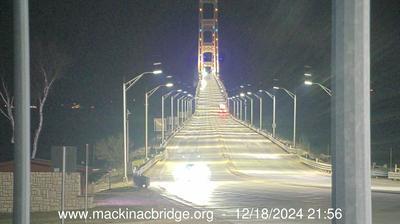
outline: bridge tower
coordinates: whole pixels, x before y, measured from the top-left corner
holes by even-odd
[[[204,74],[212,74],[219,75],[218,35],[218,0],[199,0],[199,27],[198,50],[198,69],[199,79],[201,79]]]

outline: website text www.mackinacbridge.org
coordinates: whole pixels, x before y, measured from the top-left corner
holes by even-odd
[[[214,219],[214,215],[213,211],[201,210],[195,210],[191,211],[185,210],[177,210],[173,208],[155,209],[152,208],[148,210],[131,210],[127,208],[120,208],[115,210],[102,210],[84,211],[80,210],[58,211],[59,219],[70,220],[144,220],[142,221],[151,220],[173,220],[176,222],[180,222],[186,220],[204,220],[211,223]]]

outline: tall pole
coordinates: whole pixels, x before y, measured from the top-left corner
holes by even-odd
[[[244,120],[247,124],[247,100],[244,99]]]
[[[180,125],[180,115],[181,117],[180,112],[180,98],[178,98],[177,101],[177,119],[178,123],[177,121],[178,125],[177,123],[178,129]]]
[[[63,146],[62,149],[62,181],[61,188],[62,186],[61,193],[61,211],[64,212],[65,206],[65,187],[66,169],[66,146]],[[62,224],[64,224],[64,218],[62,218],[61,221]]]
[[[88,171],[89,155],[89,144],[86,144],[85,151],[85,155],[86,153],[85,158],[85,210],[87,213],[88,207]],[[86,222],[86,219],[85,220]]]
[[[233,115],[236,116],[236,100],[233,100]]]
[[[123,85],[123,141],[124,159],[123,161],[124,165],[124,178],[123,176],[124,181],[126,181],[128,180],[127,173],[127,150],[128,152],[127,140],[128,136],[127,135],[127,115],[126,96],[126,86],[125,82],[121,85]]]
[[[390,151],[390,153],[389,158],[390,156],[389,161],[390,159],[389,164],[389,171],[393,170],[392,169],[392,158],[393,158],[392,154],[393,150],[391,146]]]
[[[165,129],[164,122],[164,98],[166,97],[162,96],[162,100],[161,104],[162,104],[161,106],[162,110],[161,114],[162,112],[161,125],[161,130],[162,128],[161,133],[162,133],[161,140],[161,145],[164,141],[164,134],[165,136],[164,129]]]
[[[260,105],[259,112],[259,126],[260,130],[262,130],[263,116],[263,101],[262,97],[259,97],[259,107]]]
[[[148,157],[148,94],[146,91],[145,98],[145,158],[147,161]]]
[[[343,212],[343,218],[334,222],[338,224],[372,224],[371,191],[371,168],[370,159],[371,155],[370,108],[370,0],[334,0],[332,4],[333,11],[332,66],[333,101],[332,108],[332,141],[333,145],[332,190],[332,208],[340,208]]]
[[[276,129],[276,119],[275,121],[276,117],[276,97],[274,94],[273,99],[273,112],[272,127],[272,131],[273,137],[275,137]]]
[[[251,110],[250,113],[251,111],[251,116],[250,121],[251,119],[251,124],[253,127],[253,113],[254,115],[253,110],[253,98],[251,98],[250,101],[251,106]]]
[[[240,104],[240,120],[243,120],[243,102],[240,98],[240,102],[239,100]]]
[[[13,209],[13,224],[30,224],[30,218],[30,147],[31,143],[30,134],[30,73],[29,30],[29,7],[28,0],[15,0],[14,3],[14,61],[15,83],[14,81],[15,105],[16,110],[15,117],[15,141],[14,156]]]
[[[175,131],[174,130],[174,96],[171,96],[170,102],[171,116],[171,132]]]
[[[181,122],[179,123],[182,124],[183,124],[184,120],[183,121],[184,115],[184,111],[183,102],[184,98],[183,97],[180,101],[180,114],[182,118]]]
[[[296,118],[297,102],[297,97],[295,94],[293,98],[294,102],[294,107],[293,112],[294,110],[293,114],[294,118],[293,116],[293,147],[296,148]]]
[[[240,119],[240,100],[238,100],[236,106],[236,114],[237,112],[236,117],[238,119]]]

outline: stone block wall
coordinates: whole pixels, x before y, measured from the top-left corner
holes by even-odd
[[[40,211],[56,211],[61,209],[62,174],[59,172],[31,172],[31,212]],[[67,173],[65,179],[65,210],[72,210],[83,209],[85,204],[85,199],[81,194],[81,190],[80,173]],[[0,212],[11,212],[13,204],[13,172],[0,172]],[[93,197],[88,197],[88,206],[93,208]]]

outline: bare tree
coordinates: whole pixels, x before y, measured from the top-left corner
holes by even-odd
[[[13,110],[12,112],[14,105],[14,97],[12,96],[11,95],[5,83],[4,79],[2,79],[2,87],[0,90],[0,97],[3,105],[0,106],[0,113],[7,118],[10,122],[12,133],[10,141],[13,145],[14,141],[14,132],[15,124]]]
[[[32,154],[32,158],[35,158],[37,153],[39,139],[43,128],[44,118],[44,108],[49,95],[53,87],[55,82],[61,77],[63,71],[68,64],[68,61],[66,57],[54,43],[49,43],[45,45],[38,43],[36,46],[36,51],[33,51],[33,55],[34,61],[32,75],[33,80],[31,81],[32,85],[32,91],[33,99],[38,109],[38,123],[34,133]]]

